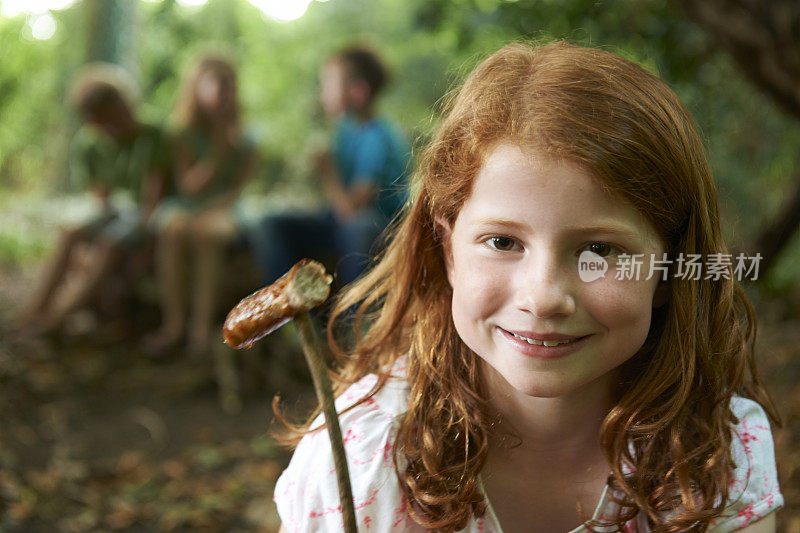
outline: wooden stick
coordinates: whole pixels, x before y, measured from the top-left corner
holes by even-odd
[[[328,297],[332,278],[320,263],[309,259],[302,259],[273,284],[258,291],[244,299],[229,313],[223,328],[223,336],[226,343],[238,349],[248,348],[261,338],[290,320],[294,319],[308,365],[311,371],[317,397],[322,407],[330,439],[337,477],[345,533],[357,533],[354,506],[345,452],[328,370],[310,317],[307,311],[320,304]]]
[[[322,357],[318,339],[310,318],[307,312],[301,312],[294,316],[294,322],[300,338],[305,356],[312,374],[315,390],[322,407],[332,448],[344,525],[344,531],[348,533],[357,533],[355,514],[348,467],[337,413],[335,407],[330,378],[328,374],[328,368]]]

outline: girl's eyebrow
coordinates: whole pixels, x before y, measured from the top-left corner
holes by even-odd
[[[563,233],[572,235],[575,234],[585,234],[600,233],[611,234],[632,239],[637,239],[640,237],[638,233],[624,226],[620,226],[612,223],[606,224],[598,224],[590,226],[567,226],[562,229]],[[528,231],[532,228],[527,224],[515,220],[489,217],[478,219],[472,223],[476,226],[502,226],[524,231]]]
[[[470,225],[477,226],[501,226],[508,227],[519,230],[530,230],[530,225],[509,219],[495,218],[487,217],[489,218],[481,218],[473,221]]]
[[[638,233],[624,226],[606,225],[593,225],[595,226],[579,227],[569,226],[564,228],[564,233],[575,234],[602,233],[617,235],[621,237],[629,238],[634,240],[640,237]]]

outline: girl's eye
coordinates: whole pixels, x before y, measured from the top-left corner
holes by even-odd
[[[485,241],[494,249],[501,251],[510,251],[514,249],[517,244],[515,240],[509,237],[499,236],[492,236]]]
[[[618,248],[610,244],[602,242],[596,242],[588,244],[587,248],[594,253],[602,257],[606,257],[613,250],[618,252],[622,251]]]

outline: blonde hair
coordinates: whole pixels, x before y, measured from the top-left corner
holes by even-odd
[[[670,255],[728,253],[721,235],[717,196],[701,140],[690,115],[670,87],[635,63],[613,53],[558,41],[545,45],[509,44],[482,62],[446,106],[443,124],[424,153],[413,183],[414,196],[394,228],[387,249],[374,267],[339,296],[328,326],[328,339],[340,365],[335,374],[338,392],[370,372],[381,378],[367,397],[380,390],[387,378],[386,371],[397,358],[407,353],[408,409],[401,419],[394,451],[397,475],[415,522],[434,531],[463,529],[472,515],[481,516],[486,507],[476,479],[487,457],[488,439],[496,415],[485,400],[478,356],[466,347],[454,328],[450,309],[452,292],[447,281],[442,249],[433,221],[440,217],[453,224],[490,146],[507,138],[556,160],[568,160],[586,167],[605,187],[633,204],[657,230]],[[621,526],[642,511],[657,532],[675,532],[691,527],[701,531],[725,508],[732,469],[730,398],[735,394],[755,399],[778,424],[776,412],[758,377],[753,351],[757,323],[752,307],[736,280],[668,280],[669,302],[654,310],[650,331],[642,348],[621,369],[616,403],[602,424],[599,439],[613,472],[608,483],[623,495],[614,524]],[[296,442],[309,429],[307,425],[287,426],[286,442]],[[353,328],[355,342],[342,341],[341,328]]]

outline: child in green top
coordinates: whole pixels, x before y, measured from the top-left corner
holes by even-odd
[[[183,304],[185,286],[182,272],[188,258],[194,270],[188,344],[190,351],[200,354],[208,350],[212,332],[217,289],[225,245],[233,238],[236,228],[232,207],[245,183],[254,173],[258,158],[254,145],[242,132],[236,86],[236,73],[231,62],[220,56],[210,55],[201,59],[184,82],[185,91],[177,109],[181,127],[176,139],[176,194],[166,200],[156,215],[157,243],[156,263],[159,282],[162,323],[160,329],[145,339],[145,348],[153,356],[162,355],[181,342],[187,330],[187,316]]]
[[[160,199],[169,159],[168,144],[161,129],[139,121],[133,109],[131,84],[123,70],[113,65],[95,64],[87,67],[74,81],[71,95],[73,104],[86,122],[72,142],[70,168],[72,181],[92,191],[97,199],[98,208],[93,216],[83,224],[62,230],[55,256],[46,269],[42,282],[27,307],[16,320],[21,328],[29,333],[54,331],[69,313],[90,302],[127,251],[142,240],[146,223]],[[63,298],[60,291],[78,247],[90,242],[96,249],[77,286]],[[127,193],[135,206],[119,205],[111,200],[121,193]]]

